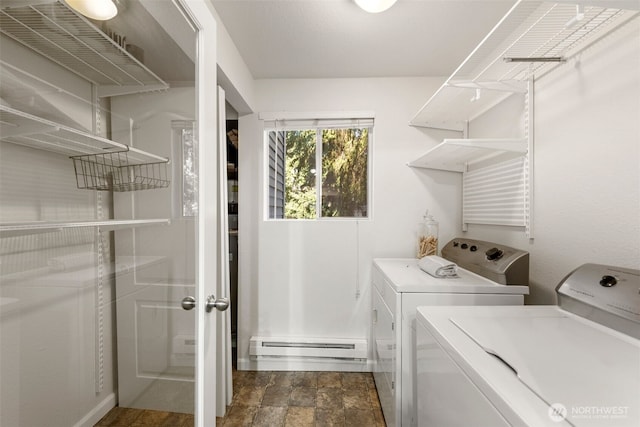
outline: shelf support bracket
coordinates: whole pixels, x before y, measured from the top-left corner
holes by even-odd
[[[557,62],[562,63],[567,61],[564,57],[557,56],[559,57],[503,57],[504,62],[509,63],[522,62],[526,63],[543,62]]]
[[[530,239],[534,239],[533,224],[533,211],[534,203],[533,199],[534,171],[534,92],[534,79],[532,76],[528,81],[528,90],[525,96],[525,118],[524,129],[528,147],[525,159],[525,224],[525,230],[526,236]]]

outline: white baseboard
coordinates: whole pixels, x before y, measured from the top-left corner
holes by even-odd
[[[106,415],[110,410],[116,406],[116,395],[112,392],[89,412],[79,421],[73,427],[92,427]]]
[[[322,358],[272,357],[239,359],[237,360],[238,370],[261,371],[325,371],[348,372],[373,372],[373,363],[368,360],[345,360]]]

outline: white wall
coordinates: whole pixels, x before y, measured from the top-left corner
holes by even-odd
[[[441,221],[441,241],[451,239],[458,231],[461,216],[459,210],[460,178],[457,174],[408,168],[406,164],[437,144],[446,133],[431,132],[428,136],[423,130],[408,126],[408,120],[441,83],[441,79],[414,78],[384,79],[256,80],[256,111],[318,112],[327,111],[374,111],[372,210],[370,219],[325,221],[263,221],[263,126],[255,115],[240,117],[239,214],[239,368],[248,367],[248,341],[252,335],[369,338],[370,297],[369,290],[371,261],[375,257],[415,257],[416,227],[427,207]]]
[[[246,64],[241,56],[223,23],[215,9],[211,5],[211,9],[217,23],[217,32],[216,36],[217,44],[217,82],[225,91],[225,96],[227,101],[235,110],[241,114],[248,114],[254,111],[255,98],[254,89],[254,79]]]
[[[528,240],[520,229],[474,225],[469,227],[468,237],[497,241],[529,251],[531,255],[530,277],[531,294],[526,303],[551,304],[556,302],[554,288],[564,276],[583,263],[593,262],[640,269],[640,27],[629,25],[550,74],[537,81],[535,86],[534,211],[534,240]],[[474,137],[495,136],[495,130],[501,127],[495,114],[489,114],[470,126],[470,134]]]
[[[373,207],[371,219],[355,222],[271,222],[262,220],[263,154],[262,126],[256,114],[240,116],[240,149],[239,278],[239,367],[248,367],[249,336],[261,334],[368,337],[369,268],[373,257],[413,257],[414,229],[426,207],[441,222],[440,245],[457,235],[493,241],[531,252],[529,304],[555,304],[554,288],[565,275],[584,262],[599,262],[640,269],[640,106],[640,39],[637,26],[630,25],[535,83],[534,239],[528,239],[521,228],[473,225],[463,234],[461,224],[461,182],[459,174],[407,168],[405,164],[447,137],[459,137],[457,133],[411,128],[406,123],[441,83],[436,79],[261,80],[255,83],[255,111],[288,112],[354,110],[374,110],[376,115],[373,155]],[[515,100],[511,100],[470,124],[470,137],[519,136],[521,122],[504,122],[500,108],[507,109],[512,117]],[[362,288],[360,298],[356,297],[356,287]]]

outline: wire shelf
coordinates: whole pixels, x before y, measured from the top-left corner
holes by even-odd
[[[170,184],[168,165],[168,161],[139,164],[133,164],[129,163],[128,151],[120,151],[106,153],[75,156],[69,157],[73,160],[78,189],[121,192],[165,188]]]
[[[169,85],[124,49],[118,45],[88,20],[73,11],[62,2],[57,2],[21,7],[4,8],[0,10],[0,32],[97,85],[99,96],[104,96],[167,89]]]
[[[597,6],[586,5],[581,9],[567,2],[549,2],[534,0],[519,0],[507,14],[481,42],[409,122],[413,125],[460,131],[464,130],[467,123],[481,115],[513,93],[527,93],[526,84],[531,79],[539,79],[574,58],[618,28],[640,18],[638,6],[628,9],[620,9],[608,7],[618,5],[626,6],[628,2],[585,1],[575,0],[576,4],[597,3]],[[581,10],[579,20],[577,10]]]

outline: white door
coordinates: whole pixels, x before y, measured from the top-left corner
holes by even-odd
[[[211,260],[218,260],[221,255],[217,250],[219,214],[217,209],[219,196],[216,171],[217,159],[216,99],[217,87],[217,59],[216,40],[217,28],[209,0],[183,0],[185,7],[196,27],[197,35],[196,55],[197,59],[196,75],[197,83],[197,136],[199,143],[199,188],[198,255],[196,309],[197,317],[196,328],[197,332],[195,426],[200,427],[215,425],[216,409],[212,402],[216,402],[216,349],[217,345],[216,327],[219,311],[215,309],[208,311],[205,307],[206,300],[214,294],[217,286],[217,263]]]
[[[132,144],[137,148],[159,150],[171,159],[171,188],[164,190],[144,191],[114,196],[115,217],[171,217],[171,223],[161,229],[151,227],[116,231],[115,242],[117,255],[131,257],[136,268],[119,272],[116,278],[118,357],[118,390],[120,406],[195,414],[196,426],[214,425],[216,414],[216,341],[217,322],[225,305],[216,291],[219,281],[221,217],[219,213],[218,164],[216,81],[216,24],[206,0],[181,0],[157,2],[142,0],[149,11],[193,62],[195,83],[161,92],[121,97],[113,100],[112,109],[115,113],[132,119]]]

